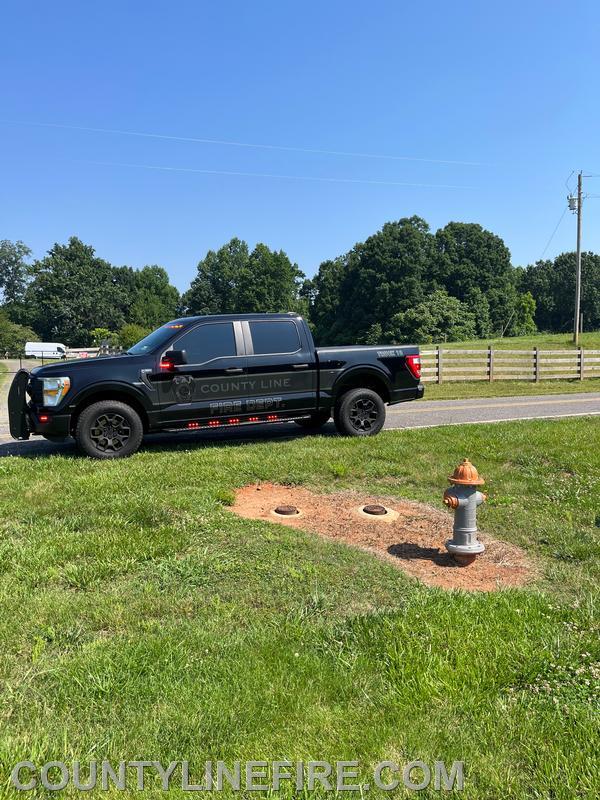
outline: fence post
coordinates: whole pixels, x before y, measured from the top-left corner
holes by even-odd
[[[441,384],[443,379],[442,372],[442,360],[443,362],[442,354],[442,350],[439,344],[436,348],[436,356],[437,378],[437,383]]]
[[[491,383],[494,379],[494,354],[492,346],[488,346],[488,379]]]
[[[539,355],[539,351],[538,347],[535,347],[533,352],[534,364],[534,371],[535,379],[534,377],[535,382],[539,382],[540,378],[540,368]]]
[[[583,347],[579,345],[578,350],[578,374],[579,380],[584,380],[584,354]]]

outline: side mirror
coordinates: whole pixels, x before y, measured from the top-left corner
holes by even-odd
[[[161,367],[164,369],[170,369],[174,367],[187,364],[187,355],[185,350],[168,350],[163,356],[161,360]]]

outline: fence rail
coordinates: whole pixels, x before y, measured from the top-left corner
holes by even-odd
[[[421,349],[422,375],[423,382],[471,381],[518,380],[537,382],[541,380],[564,379],[579,379],[600,378],[600,350],[586,349],[580,347],[574,350],[544,350],[537,348],[526,350],[510,350],[489,348],[480,350],[464,349],[453,349],[440,346],[431,349]]]

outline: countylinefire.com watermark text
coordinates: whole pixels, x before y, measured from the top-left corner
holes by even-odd
[[[71,762],[51,761],[38,765],[26,760],[16,764],[11,773],[11,783],[19,791],[29,791],[42,787],[49,791],[61,791],[70,786],[82,791],[94,790],[161,788],[166,791],[176,787],[186,791],[277,791],[286,785],[298,791],[316,789],[335,792],[345,791],[364,792],[374,788],[384,791],[393,791],[400,788],[416,791],[431,788],[441,791],[462,790],[464,786],[463,761],[454,761],[448,768],[442,760],[429,764],[417,759],[402,765],[392,761],[383,761],[368,769],[371,782],[358,782],[361,771],[359,761],[254,761],[242,762],[206,761],[199,773],[193,773],[189,761],[173,761],[167,764],[157,761],[101,761]]]

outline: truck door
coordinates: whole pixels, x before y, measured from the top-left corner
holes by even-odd
[[[185,332],[169,346],[169,350],[186,350],[187,363],[175,367],[166,374],[161,374],[157,380],[161,409],[161,422],[171,427],[178,427],[189,422],[206,422],[211,418],[239,412],[240,402],[247,393],[247,374],[241,323],[228,321],[206,321]]]
[[[315,411],[317,403],[317,366],[314,353],[301,326],[292,319],[243,320],[242,325],[247,355],[247,376],[250,390],[246,397],[245,405],[248,411],[279,413],[285,416]]]

